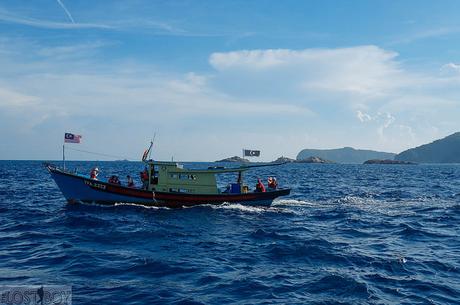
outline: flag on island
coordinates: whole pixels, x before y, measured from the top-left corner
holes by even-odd
[[[65,133],[64,142],[67,143],[80,143],[82,137],[81,135],[77,135],[70,133]]]
[[[260,150],[249,150],[245,149],[242,151],[244,151],[243,155],[246,156],[255,157],[259,157],[260,155]]]

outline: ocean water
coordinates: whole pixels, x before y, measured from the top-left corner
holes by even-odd
[[[150,208],[129,205],[105,206],[68,204],[40,162],[26,161],[0,161],[0,285],[72,285],[73,304],[460,304],[460,165],[414,165],[406,166],[382,165],[293,164],[252,170],[245,181],[255,183],[255,178],[276,175],[281,186],[292,187],[292,195],[276,200],[271,207],[249,207],[239,204],[229,204],[178,209]],[[136,178],[143,165],[132,162],[98,162],[103,175],[131,173]],[[86,172],[97,163],[91,162],[68,162],[67,166]],[[208,164],[193,164],[202,168]]]

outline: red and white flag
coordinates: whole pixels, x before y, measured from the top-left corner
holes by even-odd
[[[82,137],[81,135],[77,135],[70,133],[65,133],[64,142],[67,143],[80,143]]]

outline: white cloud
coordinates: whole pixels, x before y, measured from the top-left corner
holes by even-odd
[[[301,148],[348,146],[396,151],[411,145],[424,143],[426,130],[431,130],[438,120],[456,122],[458,103],[455,99],[458,81],[436,75],[419,75],[406,70],[397,60],[397,54],[374,46],[331,49],[237,51],[211,54],[208,62],[216,69],[209,73],[171,73],[158,70],[154,67],[135,63],[106,65],[91,60],[91,53],[111,43],[98,41],[79,44],[47,47],[6,42],[0,41],[0,106],[10,112],[8,124],[0,121],[0,135],[20,125],[23,131],[34,132],[45,129],[52,134],[68,128],[83,133],[91,144],[113,150],[119,149],[118,138],[127,137],[130,145],[124,145],[128,155],[156,130],[163,136],[162,147],[156,151],[162,159],[172,154],[178,159],[212,160],[217,151],[230,151],[234,147],[252,144],[272,153],[266,155],[267,161],[282,154],[294,157]],[[30,57],[18,57],[25,52],[16,50],[19,46],[30,51]],[[80,57],[71,57],[76,53],[87,54]],[[11,109],[27,109],[28,112],[15,111]],[[204,151],[202,147],[215,147]],[[316,136],[306,138],[305,134]]]
[[[39,98],[29,95],[24,94],[5,88],[0,87],[0,108],[11,110],[16,110],[20,108],[27,107],[38,104]]]
[[[460,64],[452,63],[448,63],[442,66],[441,67],[440,72],[441,70],[442,75],[451,76],[456,76],[460,75]]]
[[[276,89],[296,90],[300,93],[335,94],[346,94],[348,98],[341,100],[346,101],[352,98],[357,102],[369,102],[390,95],[396,90],[410,84],[415,77],[402,70],[400,64],[396,61],[397,53],[379,48],[371,45],[345,48],[293,50],[282,49],[274,50],[247,50],[222,53],[215,53],[210,56],[210,64],[223,75],[241,75],[246,83],[249,79],[252,85],[258,81],[270,82],[274,84],[281,84]]]
[[[75,22],[74,18],[61,1],[58,0],[58,4],[64,9],[64,11],[71,22],[62,22],[44,19],[39,19],[21,15],[15,13],[0,7],[0,22],[3,22],[28,26],[32,27],[48,29],[65,30],[90,29],[99,29],[117,31],[147,29],[149,34],[162,35],[185,36],[219,36],[217,35],[210,35],[203,33],[193,33],[172,25],[166,22],[138,17],[134,19],[128,19],[123,16],[115,16],[113,20],[108,20],[107,15],[103,17],[107,21],[99,22]]]
[[[391,150],[398,151],[415,142],[422,144],[426,135],[426,130],[431,129],[444,121],[455,120],[460,104],[459,77],[439,75],[437,71],[415,72],[408,69],[399,61],[397,53],[374,46],[359,46],[346,48],[293,50],[246,50],[223,53],[215,53],[210,56],[210,63],[217,71],[215,81],[222,91],[239,96],[256,96],[275,97],[284,103],[306,106],[326,121],[329,116],[345,122],[348,116],[356,117],[358,121],[369,123],[366,128],[372,128],[372,133],[366,133],[368,140],[363,142],[373,143],[374,147],[384,148],[386,144]],[[458,71],[459,65],[452,63],[443,66],[444,70]],[[336,126],[334,122],[330,122],[329,127]]]
[[[93,42],[64,45],[43,47],[36,50],[36,54],[42,56],[47,57],[51,57],[55,60],[59,60],[73,58],[79,58],[86,57],[103,48],[115,45],[116,44],[111,42],[97,41],[91,41]]]
[[[247,50],[224,53],[214,53],[210,55],[210,64],[218,70],[241,69],[245,70],[271,68],[285,64],[289,64],[296,60],[301,59],[302,53],[295,51],[283,49],[276,50]]]
[[[359,120],[360,121],[364,123],[364,122],[368,122],[372,120],[372,117],[370,115],[359,110],[356,113],[357,117]]]
[[[0,21],[11,23],[24,25],[41,28],[56,29],[89,29],[93,28],[100,29],[110,29],[115,27],[108,25],[104,24],[92,23],[68,23],[51,21],[25,17],[16,15],[0,8]]]
[[[419,30],[412,33],[402,35],[390,43],[393,44],[405,44],[414,42],[420,40],[430,39],[442,37],[458,33],[460,32],[460,27],[456,26],[449,27],[441,27]]]
[[[237,147],[236,154],[241,147],[239,142],[247,138],[248,129],[256,132],[266,129],[264,124],[255,127],[250,124],[256,118],[263,117],[269,121],[279,117],[294,118],[310,115],[310,110],[300,105],[280,104],[267,101],[260,108],[260,103],[249,98],[240,99],[216,90],[209,83],[210,76],[191,72],[183,74],[158,71],[148,66],[139,67],[135,64],[128,64],[109,66],[65,56],[79,50],[85,50],[87,46],[75,45],[66,45],[65,47],[43,48],[32,48],[40,57],[32,60],[20,61],[15,59],[16,52],[6,52],[4,56],[0,56],[0,62],[5,63],[4,70],[0,72],[0,136],[13,137],[13,134],[33,135],[40,131],[61,141],[61,135],[57,133],[67,130],[74,130],[85,135],[85,144],[93,145],[92,149],[102,151],[124,149],[127,156],[136,156],[131,150],[135,150],[156,130],[162,138],[162,147],[156,150],[157,158],[168,158],[172,153],[177,159],[213,160],[215,151],[203,151],[199,148],[213,143],[213,138],[235,141],[226,145]],[[126,137],[127,146],[120,149],[117,139]],[[268,136],[260,138],[254,145],[262,146],[262,141],[268,141]],[[55,56],[62,57],[62,61],[56,63]],[[117,130],[118,136],[112,131]],[[170,137],[177,140],[169,141]],[[17,141],[12,138],[11,143]]]
[[[387,112],[378,112],[377,114],[373,115],[368,114],[359,110],[355,113],[359,121],[363,123],[367,123],[371,122],[375,125],[376,124],[377,126],[376,131],[381,140],[384,140],[385,134],[385,130],[387,130],[396,120],[396,119],[391,113]],[[409,128],[411,127],[406,127]]]

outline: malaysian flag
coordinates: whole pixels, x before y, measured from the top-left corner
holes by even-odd
[[[77,135],[70,133],[65,133],[64,142],[67,143],[80,143],[82,137],[81,135]]]

